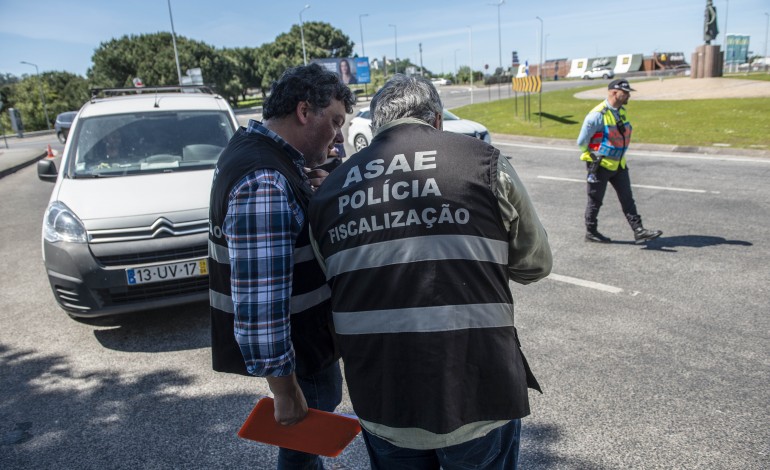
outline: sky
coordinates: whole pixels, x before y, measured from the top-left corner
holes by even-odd
[[[422,43],[422,65],[433,73],[451,73],[458,67],[471,63],[476,70],[510,65],[512,51],[517,51],[520,62],[539,63],[542,57],[574,59],[637,53],[650,55],[656,52],[683,52],[688,61],[695,48],[702,43],[705,0],[650,0],[624,1],[590,0],[506,0],[498,6],[500,0],[392,0],[384,1],[312,0],[253,0],[249,2],[226,0],[171,0],[174,29],[177,35],[204,42],[217,48],[256,47],[270,41],[302,20],[326,22],[343,31],[355,44],[354,52],[371,58],[393,57],[397,47],[399,59],[408,58],[419,66]],[[35,68],[20,61],[35,63],[40,71],[65,71],[84,76],[91,65],[91,57],[100,44],[122,36],[171,31],[168,0],[135,0],[128,2],[97,0],[0,0],[0,72],[19,76],[35,74]],[[770,0],[713,0],[717,9],[719,34],[713,44],[724,44],[725,23],[729,34],[745,34],[751,37],[749,50],[760,56],[765,53]],[[195,64],[182,64],[182,72]]]

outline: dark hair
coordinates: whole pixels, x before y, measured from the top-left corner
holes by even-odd
[[[329,106],[333,98],[343,102],[347,113],[351,113],[356,100],[353,94],[347,85],[343,84],[337,74],[326,70],[317,64],[312,64],[287,69],[282,75],[278,81],[273,83],[270,93],[263,106],[263,119],[280,118],[292,114],[296,109],[297,104],[307,100],[315,111],[319,111]]]

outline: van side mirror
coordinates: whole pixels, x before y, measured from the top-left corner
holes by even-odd
[[[44,159],[37,162],[37,170],[38,176],[40,180],[49,182],[53,183],[57,180],[58,172],[56,166],[53,160],[49,159]]]

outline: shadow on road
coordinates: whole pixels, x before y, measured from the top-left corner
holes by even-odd
[[[563,438],[556,425],[549,424],[530,424],[524,419],[522,426],[521,447],[519,465],[523,468],[530,469],[551,469],[558,468],[599,470],[610,469],[597,462],[590,462],[582,459],[560,456],[551,447]]]
[[[153,353],[179,351],[206,348],[210,347],[209,311],[207,302],[184,306],[92,319],[82,322],[95,326],[94,335],[98,342],[106,348],[124,352],[146,352]]]
[[[739,240],[728,240],[722,237],[699,235],[683,235],[667,237],[662,236],[651,241],[638,245],[641,248],[648,250],[654,250],[668,252],[678,252],[675,248],[683,247],[700,248],[723,245],[754,246],[751,242]],[[629,240],[620,241],[614,240],[609,243],[620,245],[636,245],[635,241]]]
[[[702,235],[680,235],[682,236],[660,237],[645,244],[643,249],[672,252],[678,252],[673,248],[685,247],[700,248],[723,245],[754,246],[751,242],[739,240],[728,240],[722,237]]]
[[[75,468],[86,469],[109,468],[256,468],[257,448],[263,460],[275,462],[276,449],[239,439],[234,435],[257,397],[250,393],[196,394],[196,379],[184,370],[185,364],[175,364],[167,369],[139,375],[121,375],[120,364],[106,364],[100,369],[80,370],[61,355],[40,354],[31,349],[14,350],[0,343],[0,381],[3,385],[0,406],[0,468]]]

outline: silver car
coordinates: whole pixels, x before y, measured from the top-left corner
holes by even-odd
[[[209,192],[216,160],[237,128],[237,120],[226,100],[205,90],[176,87],[172,90],[144,88],[139,92],[107,90],[83,106],[74,120],[58,171],[52,159],[38,162],[39,179],[56,182],[43,221],[43,257],[54,297],[61,307],[72,317],[94,317],[206,300],[208,295],[207,245]]]

